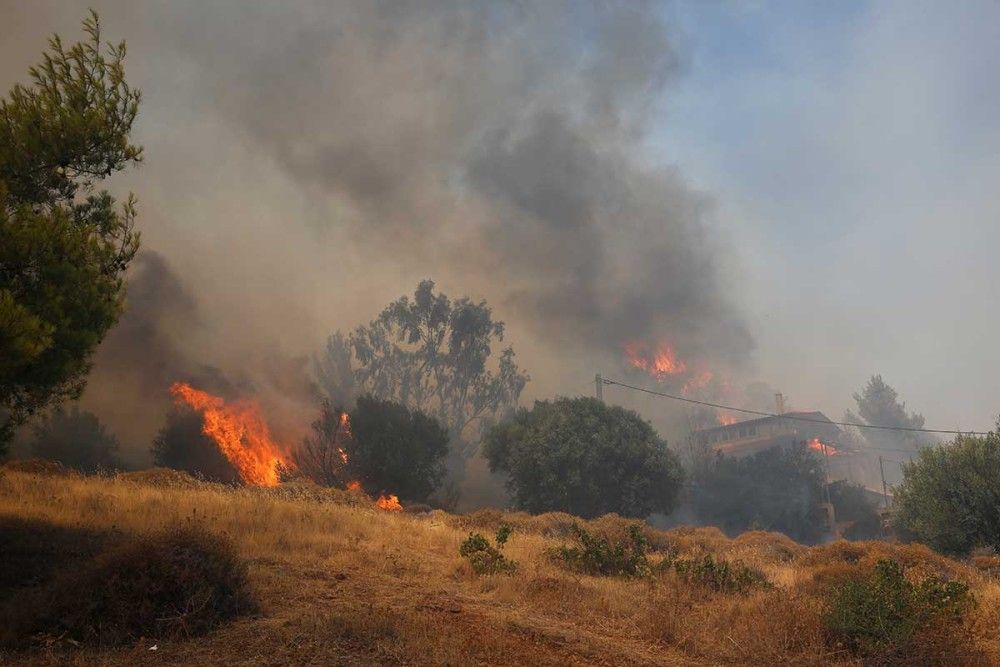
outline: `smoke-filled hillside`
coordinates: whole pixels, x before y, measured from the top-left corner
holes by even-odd
[[[712,197],[689,186],[683,173],[647,152],[650,126],[684,67],[679,38],[655,3],[452,4],[306,3],[287,8],[233,4],[100,5],[116,33],[130,36],[129,73],[146,95],[138,132],[149,156],[142,169],[123,184],[139,191],[146,260],[133,270],[127,318],[103,346],[86,400],[101,409],[130,446],[141,447],[155,429],[148,400],[164,396],[170,380],[214,370],[230,382],[254,381],[254,391],[268,393],[275,365],[312,355],[334,329],[349,329],[376,316],[382,305],[428,277],[450,294],[488,300],[508,328],[508,340],[533,378],[527,396],[586,393],[595,370],[621,371],[625,345],[670,346],[693,367],[742,370],[754,346],[729,279],[720,269],[732,249],[711,239]],[[76,24],[84,8],[62,3],[8,9],[34,36]],[[24,40],[25,52],[8,45],[1,80],[13,83],[35,56],[40,39]]]

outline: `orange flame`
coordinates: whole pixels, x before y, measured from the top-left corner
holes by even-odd
[[[399,501],[398,497],[395,495],[389,495],[387,496],[383,494],[376,500],[375,505],[378,508],[387,511],[391,511],[395,512],[402,511],[403,508]]]
[[[682,388],[682,392],[686,397],[692,393],[706,388],[713,379],[713,374],[710,370],[705,370],[696,374],[686,380]]]
[[[731,425],[737,423],[737,419],[734,415],[722,414],[720,413],[717,417],[720,424],[723,425]]]
[[[262,486],[276,486],[279,480],[278,468],[291,465],[272,438],[269,429],[260,412],[257,402],[247,400],[228,403],[221,398],[194,388],[185,383],[178,382],[171,386],[170,391],[178,403],[185,404],[202,414],[202,432],[215,442],[221,452],[229,461],[246,484]]]
[[[686,372],[686,366],[684,362],[678,359],[672,347],[666,341],[659,343],[653,350],[647,343],[636,341],[624,345],[624,352],[627,362],[634,367],[644,371],[657,379],[661,379],[666,376],[680,374]]]
[[[355,480],[348,483],[345,490],[352,492],[362,492],[362,488],[360,482]]]
[[[829,444],[823,443],[817,438],[812,438],[807,442],[807,446],[811,449],[825,456],[837,456],[845,453]]]

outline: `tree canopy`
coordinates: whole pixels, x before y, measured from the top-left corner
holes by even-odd
[[[117,455],[119,444],[117,438],[109,432],[94,414],[88,411],[81,411],[77,405],[68,410],[61,405],[56,407],[33,427],[33,437],[29,446],[34,456],[58,462],[67,467],[89,474],[102,470],[113,470],[121,466]]]
[[[142,149],[128,140],[141,96],[124,78],[125,43],[102,44],[98,16],[93,13],[82,25],[89,39],[66,48],[58,36],[52,38],[40,64],[30,69],[30,86],[15,85],[0,105],[0,257],[0,452],[7,446],[14,429],[36,411],[55,401],[78,397],[84,386],[92,352],[123,311],[124,272],[139,247],[139,234],[134,230],[135,206],[132,196],[120,206],[107,191],[95,191],[95,183],[141,160]]]
[[[724,456],[707,464],[693,476],[692,503],[698,519],[718,526],[731,535],[755,529],[781,532],[799,541],[812,542],[822,535],[825,519],[822,507],[824,476],[821,461],[804,446],[799,444],[787,447],[777,446],[742,459]]]
[[[453,301],[440,292],[434,293],[434,281],[424,280],[418,286],[412,298],[404,296],[388,305],[374,321],[357,328],[346,337],[338,332],[329,338],[325,353],[317,359],[317,374],[321,385],[333,402],[349,401],[361,393],[399,403],[437,418],[457,441],[473,441],[491,424],[512,410],[529,378],[515,363],[513,348],[507,347],[494,354],[494,346],[504,339],[504,323],[493,319],[491,308],[483,301],[476,303],[465,297]]]
[[[950,444],[922,449],[914,463],[903,463],[903,480],[894,490],[893,504],[895,508],[894,523],[901,534],[913,537],[937,550],[952,554],[964,554],[976,547],[990,547],[1000,552],[1000,432],[996,429],[985,436],[959,436]]]
[[[329,485],[344,485],[357,480],[366,491],[373,493],[389,492],[410,501],[425,501],[441,484],[445,471],[444,458],[448,452],[448,431],[434,418],[394,402],[364,395],[358,398],[347,419],[343,410],[324,403],[321,415],[313,424],[313,433],[305,438],[293,456],[298,469],[318,483]]]
[[[561,398],[553,401],[536,401],[532,409],[519,409],[510,420],[492,427],[484,438],[483,452],[494,472],[503,471],[509,475],[507,486],[519,508],[532,512],[565,511],[587,518],[612,512],[631,517],[644,517],[655,512],[669,513],[674,507],[683,479],[683,471],[678,460],[648,422],[632,411],[607,405],[593,398]]]
[[[881,375],[873,375],[859,393],[852,394],[857,407],[857,413],[847,411],[845,421],[856,423],[914,429],[924,428],[925,422],[924,417],[917,412],[907,413],[905,402],[900,401],[898,392],[884,381]],[[849,432],[850,437],[877,448],[909,449],[914,451],[935,441],[929,434],[903,431],[864,429],[857,429]]]

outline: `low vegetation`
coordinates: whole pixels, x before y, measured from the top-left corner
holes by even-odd
[[[823,617],[824,625],[835,641],[841,642],[854,652],[864,657],[909,664],[925,662],[929,658],[945,659],[965,651],[961,641],[965,639],[960,630],[962,620],[972,602],[968,585],[955,581],[941,581],[933,577],[927,577],[915,583],[905,578],[903,567],[895,560],[879,560],[871,573],[862,578],[850,579],[835,588]],[[934,644],[943,641],[947,644],[943,647]],[[927,654],[936,651],[937,657]]]
[[[910,664],[996,664],[1000,659],[1000,587],[991,558],[959,563],[918,545],[844,541],[808,548],[775,533],[749,532],[731,539],[715,528],[677,528],[664,532],[611,514],[587,521],[560,513],[533,515],[488,510],[468,515],[387,513],[365,502],[351,504],[352,494],[313,485],[309,493],[295,485],[259,490],[186,479],[182,486],[158,475],[97,477],[18,471],[11,466],[0,473],[0,558],[19,569],[0,584],[0,605],[8,608],[36,595],[56,595],[66,614],[34,615],[25,636],[0,657],[0,663],[132,665],[152,657],[165,664],[520,664],[712,665],[733,664],[859,665],[911,658]],[[92,586],[139,567],[141,572],[111,586],[123,600],[148,586],[162,600],[163,579],[179,579],[166,556],[145,567],[150,541],[164,539],[180,524],[230,546],[203,571],[213,581],[234,582],[211,591],[253,591],[252,601],[232,593],[238,613],[179,624],[162,621],[94,633],[93,608],[101,618],[122,617]],[[879,561],[894,561],[911,588],[897,586],[884,608],[915,628],[910,643],[866,641],[860,631],[874,606],[867,595],[883,568]],[[579,550],[581,563],[587,561],[584,533],[598,562],[635,563],[596,570],[650,572],[641,576],[594,576],[551,556],[560,547]],[[489,553],[482,543],[519,565],[510,576],[481,576],[463,553]],[[63,583],[62,573],[88,572],[86,590]],[[204,587],[183,588],[195,600],[205,600]],[[947,603],[966,585],[968,603]]]
[[[460,555],[469,560],[474,572],[479,575],[504,574],[512,574],[517,571],[518,564],[504,556],[502,551],[510,535],[512,530],[509,524],[501,524],[495,536],[495,545],[490,543],[488,539],[479,533],[470,533],[469,537],[462,543],[459,550]]]
[[[571,533],[577,543],[575,546],[560,546],[553,549],[550,553],[555,560],[569,569],[591,575],[636,577],[650,573],[650,565],[647,558],[648,542],[637,524],[626,526],[625,535],[616,539],[595,535],[574,522],[571,527]]]
[[[111,548],[86,561],[62,568],[44,585],[16,592],[3,608],[3,644],[21,645],[32,637],[55,638],[62,641],[112,646],[130,644],[143,637],[166,639],[198,636],[237,616],[255,611],[256,607],[246,575],[246,568],[228,541],[199,525],[175,527],[156,534],[119,538]]]
[[[743,562],[738,560],[731,563],[724,560],[716,560],[710,553],[698,558],[665,558],[660,565],[660,571],[673,571],[684,581],[700,584],[718,592],[745,594],[752,590],[772,587],[765,577],[759,570],[746,566]]]

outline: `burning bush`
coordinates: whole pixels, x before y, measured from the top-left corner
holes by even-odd
[[[448,452],[448,432],[438,421],[417,410],[411,410],[400,404],[367,396],[358,398],[349,418],[344,410],[324,404],[320,418],[313,423],[313,434],[305,439],[294,455],[294,461],[301,471],[320,484],[349,486],[352,482],[371,492],[388,491],[394,495],[384,495],[379,505],[382,509],[400,509],[398,499],[424,501],[438,488],[444,476],[444,458]]]
[[[168,412],[165,425],[155,437],[151,451],[156,465],[183,471],[206,480],[227,483],[239,483],[241,479],[239,473],[221,452],[213,440],[203,432],[201,415],[186,407],[178,407]]]
[[[508,487],[519,507],[530,512],[562,511],[590,518],[611,512],[630,517],[643,517],[657,511],[669,513],[674,507],[683,477],[683,471],[678,460],[651,426],[636,413],[589,398],[563,399],[552,401],[537,401],[532,410],[520,409],[511,420],[491,429],[484,440],[484,453],[493,471],[509,473]]]
[[[246,568],[227,541],[201,528],[188,526],[155,535],[132,538],[98,556],[87,565],[65,572],[17,604],[10,604],[6,611],[4,644],[18,644],[39,633],[103,645],[127,644],[141,638],[164,638],[193,636],[205,633],[230,618],[255,611],[256,607],[246,576]]]

